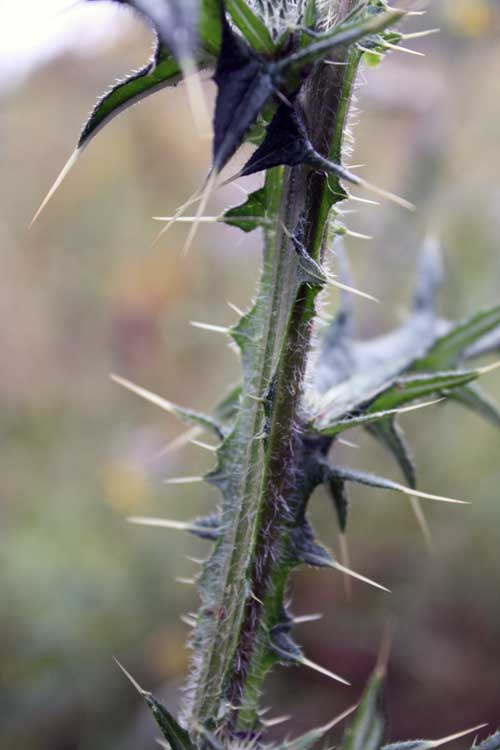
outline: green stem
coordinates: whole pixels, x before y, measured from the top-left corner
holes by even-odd
[[[253,728],[257,718],[257,700],[267,668],[277,659],[270,653],[269,632],[280,621],[283,592],[288,571],[278,558],[287,554],[293,520],[292,505],[303,454],[300,426],[304,376],[309,353],[316,298],[321,286],[305,274],[292,237],[300,224],[304,229],[303,244],[310,257],[320,263],[324,255],[331,205],[345,196],[338,182],[303,167],[271,170],[266,176],[267,219],[274,225],[266,230],[263,270],[256,304],[232,333],[242,352],[244,385],[239,414],[233,431],[219,451],[217,468],[209,479],[221,489],[223,496],[221,535],[200,579],[201,605],[193,643],[196,652],[190,689],[191,700],[188,720],[192,725],[218,729],[220,734],[229,733],[237,726]],[[342,66],[318,66],[305,88],[303,101],[314,146],[322,153],[337,158],[359,57],[346,50],[339,61],[350,64]]]

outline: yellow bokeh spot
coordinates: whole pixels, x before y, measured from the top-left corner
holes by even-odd
[[[494,21],[494,16],[493,11],[489,4],[486,0],[459,0],[454,0],[449,6],[449,10],[452,26],[462,34],[469,36],[478,36],[486,33],[492,28]]]
[[[114,461],[107,466],[104,472],[103,480],[105,501],[118,512],[126,512],[145,505],[150,496],[149,484],[147,476],[141,468],[123,461]]]

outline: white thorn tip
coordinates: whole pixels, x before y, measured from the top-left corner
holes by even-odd
[[[382,585],[376,582],[369,578],[357,573],[351,569],[335,561],[335,562],[331,564],[331,567],[349,576],[383,591],[390,593],[392,592],[389,589]]]
[[[486,722],[481,724],[473,727],[434,741],[432,741],[432,747],[434,748],[463,737],[484,728],[489,725]]]
[[[201,322],[197,321],[190,321],[190,325],[195,328],[212,332],[220,333],[224,334],[228,334],[229,330],[228,327],[211,324]]]
[[[300,664],[328,677],[345,685],[351,686],[351,683],[335,673],[321,666],[310,660],[305,657],[301,657],[301,658],[297,660]]]
[[[315,613],[313,614],[298,616],[293,618],[293,623],[294,625],[313,622],[317,622],[323,618],[323,613]]]
[[[319,730],[323,735],[332,729],[350,715],[358,708],[358,704],[354,704],[347,709],[339,715],[326,724],[322,726]]]
[[[113,657],[114,661],[126,677],[131,683],[139,693],[142,697],[145,695],[147,691],[145,691],[133,677],[119,661],[116,657]]]
[[[169,485],[180,485],[196,483],[203,482],[204,480],[202,476],[187,476],[185,477],[178,477],[168,478],[164,480],[164,484]]]
[[[64,166],[33,217],[28,227],[31,228],[37,220],[66,177],[73,167],[83,149],[81,148],[75,150]]]
[[[192,529],[191,525],[187,523],[162,518],[148,517],[141,517],[133,516],[127,518],[127,521],[132,524],[154,527],[171,529],[175,530],[188,531]]]

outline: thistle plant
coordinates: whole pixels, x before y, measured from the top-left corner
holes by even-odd
[[[410,452],[397,419],[400,413],[452,400],[500,426],[500,411],[476,382],[494,366],[476,366],[475,360],[500,348],[500,304],[458,323],[441,318],[436,298],[443,279],[439,250],[431,240],[425,243],[419,260],[411,310],[405,322],[390,334],[368,341],[355,337],[353,289],[341,243],[346,231],[341,205],[346,200],[367,200],[348,191],[353,185],[411,209],[407,201],[368,183],[344,166],[349,110],[358,69],[364,57],[376,62],[407,37],[398,26],[408,12],[391,8],[382,0],[121,0],[151,25],[158,41],[151,62],[116,85],[99,100],[81,134],[76,151],[55,186],[101,128],[123,109],[188,75],[188,91],[196,111],[203,110],[196,70],[211,70],[218,90],[214,118],[213,162],[205,184],[166,222],[165,230],[192,206],[196,207],[188,243],[193,239],[211,193],[222,184],[221,173],[244,142],[253,143],[255,151],[236,177],[262,173],[264,182],[242,205],[230,208],[218,220],[246,232],[259,230],[263,239],[262,273],[253,304],[227,332],[241,354],[242,379],[209,415],[178,406],[118,376],[114,380],[202,431],[212,434],[217,444],[216,464],[205,479],[220,491],[220,504],[212,514],[189,522],[159,518],[132,518],[135,523],[191,532],[213,544],[198,577],[200,608],[191,619],[191,668],[178,719],[135,683],[158,723],[166,746],[176,750],[236,747],[269,747],[259,699],[266,676],[274,666],[304,664],[348,685],[347,679],[311,662],[293,638],[294,616],[287,601],[287,582],[297,566],[327,567],[385,588],[350,569],[342,552],[349,519],[348,487],[355,483],[408,495],[427,535],[421,500],[461,503],[419,490]],[[344,750],[377,750],[384,744],[383,679],[385,658],[381,658],[342,742]],[[343,434],[356,426],[364,429],[393,455],[402,473],[402,483],[337,464],[335,455]],[[338,557],[319,541],[308,517],[308,500],[320,484],[329,491],[343,541]],[[331,285],[339,289],[340,308],[330,325],[319,324],[318,297]],[[336,721],[278,746],[285,750],[308,750],[321,742]],[[384,747],[394,750],[429,750],[466,733],[440,740],[404,742]],[[478,746],[482,750],[500,749],[500,735],[494,735]]]

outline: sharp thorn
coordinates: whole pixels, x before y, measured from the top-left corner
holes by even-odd
[[[316,622],[323,618],[323,613],[315,613],[307,615],[297,616],[293,618],[293,624],[296,625],[305,623]]]
[[[351,683],[335,673],[321,666],[310,660],[305,657],[301,657],[297,659],[298,663],[326,676],[347,686],[351,686]]]
[[[203,442],[195,439],[191,439],[189,442],[193,445],[199,447],[203,449],[211,452],[215,452],[217,451],[217,447]]]
[[[453,741],[463,737],[484,728],[489,725],[486,723],[484,723],[462,731],[434,741],[433,740],[431,746],[434,748]]]
[[[219,333],[228,334],[229,330],[228,327],[210,324],[205,323],[196,321],[190,321],[190,326],[207,331]]]
[[[335,561],[331,563],[331,567],[349,576],[374,587],[384,591],[388,593],[392,593],[389,589],[382,585],[362,575],[357,573],[351,569]]]
[[[179,485],[196,483],[203,482],[204,478],[201,476],[186,476],[184,477],[178,477],[168,478],[163,481],[164,484],[169,485]]]
[[[116,657],[113,657],[114,661],[126,677],[134,687],[139,693],[143,698],[147,693],[132,676],[126,669],[118,660]]]
[[[66,163],[42,202],[32,219],[28,227],[31,228],[40,216],[43,211],[68,174],[71,170],[76,162],[83,149],[81,148],[75,150]]]
[[[358,708],[358,704],[354,704],[336,717],[326,724],[319,728],[319,731],[323,734],[325,734],[332,729],[350,715]]]
[[[151,517],[128,517],[127,521],[132,524],[139,525],[185,531],[191,531],[193,528],[192,524],[168,519]]]

